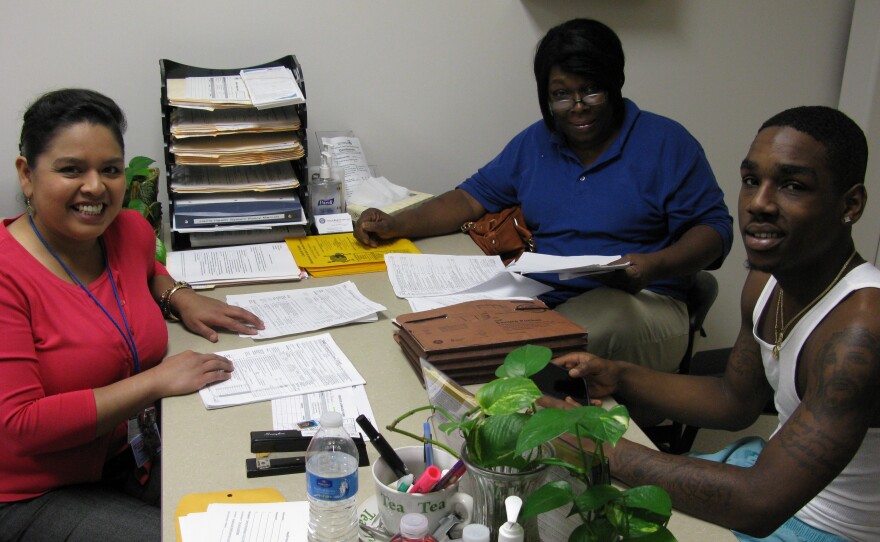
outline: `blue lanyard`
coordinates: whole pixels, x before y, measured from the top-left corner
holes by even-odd
[[[49,252],[76,283],[93,301],[107,317],[121,335],[129,349],[133,359],[135,375],[140,372],[140,363],[136,345],[121,302],[118,293],[112,271],[107,260],[107,256],[103,238],[99,237],[98,239],[102,252],[105,268],[108,274],[110,283],[124,324],[124,330],[101,303],[77,277],[51,248],[39,232],[34,224],[33,219],[29,216],[30,225],[38,238]]]

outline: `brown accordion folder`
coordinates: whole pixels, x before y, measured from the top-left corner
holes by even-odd
[[[587,330],[537,300],[482,300],[467,302],[432,310],[400,315],[395,322],[399,328],[394,337],[418,376],[422,379],[419,358],[424,358],[460,384],[484,383],[494,378],[494,372],[510,351],[527,344],[547,346],[556,356],[567,352],[584,350],[587,343]]]

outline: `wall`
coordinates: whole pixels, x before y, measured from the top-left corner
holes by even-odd
[[[226,0],[80,1],[44,0],[40,2],[4,2],[0,8],[0,66],[5,74],[7,97],[0,105],[0,160],[8,169],[0,188],[0,216],[12,216],[23,209],[13,168],[22,111],[41,92],[63,86],[92,87],[116,99],[128,114],[127,153],[162,157],[158,59],[163,58],[205,67],[252,66],[293,52],[304,68],[311,130],[353,130],[362,139],[368,159],[393,182],[435,194],[447,190],[495,155],[511,136],[539,117],[530,67],[536,41],[549,27],[574,16],[592,16],[607,23],[620,34],[628,58],[624,93],[646,109],[680,120],[703,144],[734,215],[738,183],[738,167],[759,124],[776,111],[799,104],[838,105],[853,5],[852,0],[744,0],[480,0],[257,0],[247,3]],[[738,236],[732,254],[717,275],[724,288],[709,318],[706,346],[729,345],[736,335],[744,256]]]

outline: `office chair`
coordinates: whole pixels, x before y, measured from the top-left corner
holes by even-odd
[[[696,274],[695,279],[688,291],[686,302],[689,318],[689,325],[688,344],[679,366],[678,372],[682,374],[692,374],[692,365],[696,365],[696,356],[693,352],[696,340],[696,335],[706,336],[703,326],[706,317],[718,294],[718,284],[716,278],[710,273],[706,271],[701,271]],[[644,432],[660,450],[672,453],[679,454],[688,452],[693,443],[698,428],[686,426],[678,422],[674,422],[645,428]],[[698,374],[712,374],[702,372]]]

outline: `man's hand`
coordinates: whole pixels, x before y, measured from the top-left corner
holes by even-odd
[[[572,352],[553,359],[552,363],[568,369],[570,377],[577,378],[585,378],[588,386],[589,396],[595,399],[608,396],[616,392],[618,388],[619,368],[617,363],[586,352]],[[551,406],[564,406],[555,404]],[[597,403],[591,401],[592,405]],[[597,401],[600,406],[601,401]]]
[[[354,236],[358,241],[367,246],[375,248],[379,245],[381,240],[395,239],[393,238],[401,237],[394,217],[384,212],[374,208],[369,208],[362,213],[357,222],[354,229]]]

